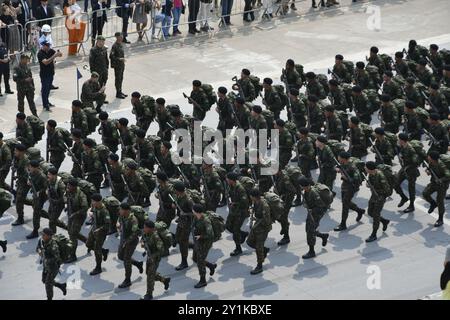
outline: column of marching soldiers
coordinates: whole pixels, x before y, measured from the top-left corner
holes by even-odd
[[[206,260],[209,250],[225,229],[231,233],[236,248],[229,255],[240,256],[244,242],[256,250],[257,264],[251,274],[261,273],[269,248],[263,246],[274,221],[281,224],[281,246],[289,243],[289,214],[291,207],[303,204],[307,212],[306,231],[309,250],[302,258],[315,258],[316,237],[326,246],[329,235],[318,231],[320,221],[331,205],[336,194],[332,189],[339,172],[342,181],[341,190],[342,213],[341,222],[334,230],[338,232],[346,229],[350,209],[357,213],[356,221],[360,221],[366,211],[351,201],[365,180],[371,193],[367,208],[368,215],[373,219],[373,230],[366,242],[376,241],[380,222],[384,232],[390,222],[381,215],[386,200],[395,192],[400,196],[399,208],[409,203],[403,213],[413,213],[416,194],[415,183],[420,174],[419,167],[423,165],[431,180],[422,193],[431,214],[437,207],[439,216],[434,227],[442,227],[445,210],[445,198],[450,179],[449,140],[450,52],[433,44],[426,48],[411,40],[408,49],[395,53],[394,59],[372,47],[366,61],[354,63],[337,54],[330,76],[305,71],[290,58],[282,70],[281,79],[284,85],[274,85],[271,78],[260,79],[244,68],[230,91],[220,86],[216,94],[211,86],[194,79],[191,95],[183,94],[193,106],[193,116],[183,115],[178,105],[166,104],[165,100],[134,92],[130,98],[137,124],[130,126],[127,118],[111,119],[101,108],[105,98],[103,91],[92,93],[72,102],[71,131],[58,127],[53,119],[45,124],[37,117],[17,113],[16,139],[0,139],[1,213],[8,209],[13,195],[18,217],[13,226],[24,225],[24,203],[33,207],[33,230],[26,238],[37,238],[41,218],[49,219],[49,227],[44,230],[37,249],[43,260],[43,279],[49,300],[53,297],[53,285],[66,292],[66,284],[54,282],[61,263],[75,263],[78,239],[85,243],[89,251],[94,251],[96,265],[90,274],[94,276],[102,272],[102,262],[107,260],[109,250],[102,248],[106,237],[113,234],[120,235],[118,258],[124,262],[125,278],[119,289],[131,286],[132,265],[143,273],[143,263],[131,258],[140,241],[147,256],[147,292],[143,299],[151,299],[155,280],[162,282],[167,291],[170,279],[156,273],[161,257],[168,256],[170,246],[179,245],[181,261],[176,270],[188,268],[188,250],[194,248],[193,259],[197,264],[201,279],[194,288],[206,287],[206,267],[212,277],[217,265]],[[261,175],[261,169],[274,163],[260,155],[256,163],[214,165],[206,158],[201,165],[190,163],[174,164],[173,157],[179,156],[170,143],[175,129],[192,130],[194,120],[202,121],[215,103],[219,119],[217,130],[222,132],[225,145],[231,138],[236,147],[234,158],[241,153],[249,154],[249,147],[239,148],[235,136],[225,135],[228,128],[279,130],[279,171],[273,176]],[[156,221],[149,220],[145,209],[151,205],[149,196],[154,192],[159,204]],[[46,161],[35,146],[47,130]],[[74,164],[70,173],[58,171],[67,154]],[[226,221],[215,213],[216,208],[228,206]],[[159,127],[158,135],[146,135],[153,120]],[[87,238],[79,232],[85,222],[92,226]],[[101,137],[101,145],[88,136],[97,130]],[[391,167],[396,156],[401,168],[396,174]],[[250,217],[250,232],[241,230],[244,221]],[[100,188],[110,188],[111,196],[101,197]],[[376,115],[381,125],[374,129],[369,125]],[[320,169],[317,182],[312,181],[311,170]],[[370,151],[375,154],[375,161],[363,161]],[[57,233],[57,228],[67,229],[69,238]],[[286,108],[288,121],[280,120],[280,114]],[[175,235],[168,230],[173,221],[177,224]],[[252,103],[259,95],[264,107]],[[63,211],[67,212],[67,224],[60,220]],[[427,136],[429,149],[422,142],[422,134]],[[401,185],[407,179],[408,193],[404,192]],[[203,133],[215,129],[202,126]],[[11,170],[11,183],[5,183]],[[0,242],[5,251],[7,242]],[[48,200],[48,210],[42,209]],[[31,190],[32,200],[26,197]],[[189,242],[191,233],[194,244]]]

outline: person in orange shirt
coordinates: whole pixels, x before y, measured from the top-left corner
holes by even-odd
[[[69,42],[68,55],[76,55],[78,51],[78,44],[81,44],[83,42],[85,33],[86,26],[86,22],[82,20],[81,12],[81,8],[76,2],[76,0],[69,0],[67,4],[65,4],[63,11],[66,18],[65,24],[69,34]]]

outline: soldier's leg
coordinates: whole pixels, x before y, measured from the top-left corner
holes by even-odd
[[[40,227],[41,211],[42,207],[39,200],[33,202],[33,231],[38,231]]]
[[[414,176],[408,175],[408,188],[410,204],[410,207],[414,207],[414,203],[416,195],[416,186],[415,188],[416,182],[416,177]]]
[[[17,186],[16,195],[16,211],[18,215],[18,219],[15,221],[21,224],[25,223],[24,222],[24,205],[26,198],[26,196],[29,190],[29,188],[30,187],[18,185],[20,186]]]
[[[37,112],[36,107],[34,100],[34,91],[27,91],[26,96],[29,107],[30,110],[33,115],[37,116]]]
[[[298,163],[301,170],[304,176],[308,178],[311,178],[311,162],[308,160],[304,159],[300,157]]]
[[[437,191],[437,188],[436,188],[434,183],[429,183],[425,188],[423,191],[422,196],[430,205],[430,209],[431,213],[437,206],[437,203],[431,196],[433,193]]]
[[[235,242],[236,246],[236,248],[240,247],[241,241],[240,236],[241,236],[240,232],[239,217],[238,215],[234,213],[235,214],[230,214],[227,216],[226,225],[226,229],[231,233],[233,237],[233,241]]]
[[[147,259],[146,266],[147,283],[146,294],[152,296],[154,289],[154,285],[156,278],[157,272],[156,274],[157,266],[152,259]]]
[[[21,90],[17,90],[18,109],[19,112],[24,112],[24,101],[25,95],[23,91]]]
[[[399,194],[401,198],[401,201],[399,205],[397,206],[399,207],[404,206],[402,205],[408,201],[408,199],[402,189],[401,185],[406,178],[407,178],[406,175],[405,171],[403,168],[398,172],[396,180],[397,182],[394,188],[394,189],[398,195]]]
[[[57,268],[56,270],[46,270],[45,275],[45,280],[44,280],[47,297],[48,300],[52,300],[53,298],[53,287],[55,286],[55,282],[54,280],[56,277],[58,273],[58,272]]]
[[[93,231],[91,230],[88,235],[87,240],[85,244],[88,250],[93,250],[95,245],[95,239]]]
[[[293,198],[295,197],[290,195],[284,199],[284,209],[280,217],[279,221],[281,225],[281,229],[280,234],[285,236],[284,237],[288,239],[289,239],[289,225],[290,227],[289,218],[289,214],[292,204]]]
[[[103,258],[103,245],[105,241],[106,237],[106,232],[100,231],[95,234],[94,235],[95,239],[94,244],[94,251],[95,255],[96,267],[97,268],[101,270],[101,266]]]
[[[76,216],[69,219],[68,227],[68,231],[69,237],[72,242],[73,247],[72,250],[72,259],[76,259],[76,252],[78,244],[78,240],[80,233],[81,229],[86,218],[86,217],[85,213],[84,215],[76,215]]]
[[[368,211],[368,215],[373,218],[373,225],[371,237],[376,237],[377,232],[379,228],[380,220],[380,215],[382,208],[382,204],[380,207],[380,202],[377,200],[371,198],[369,201]]]
[[[125,271],[125,281],[130,282],[131,282],[132,266],[133,265],[134,265],[139,268],[139,263],[133,259],[132,260],[132,256],[134,252],[138,242],[137,240],[130,243],[129,243],[124,246],[123,253],[123,259]]]
[[[52,152],[50,156],[50,162],[55,168],[59,169],[61,165],[65,158],[65,154],[62,152]]]
[[[352,196],[352,192],[348,190],[343,190],[345,189],[341,190],[342,212],[341,222],[340,225],[342,228],[346,228],[346,222],[348,218],[348,215],[350,207],[350,203]]]
[[[2,170],[4,171],[0,171],[0,188],[2,188],[8,190],[10,189],[10,186],[7,185],[5,181],[7,176],[9,172],[9,170]]]
[[[437,196],[438,212],[439,216],[438,220],[438,224],[440,224],[443,222],[443,218],[445,213],[445,198],[448,187],[448,185],[443,185],[445,186],[439,186],[438,190],[437,191]]]
[[[189,246],[189,232],[190,232],[189,228],[187,228],[179,224],[177,225],[176,234],[176,239],[179,245],[180,252],[182,260],[182,264],[183,266],[187,265],[187,261]]]

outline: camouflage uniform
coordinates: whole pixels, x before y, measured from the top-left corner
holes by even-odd
[[[82,152],[82,160],[84,171],[86,175],[86,180],[94,185],[98,193],[99,192],[101,183],[103,179],[103,166],[98,154],[94,149],[90,153]]]
[[[121,163],[117,161],[117,164],[113,166],[109,166],[109,171],[112,184],[111,187],[112,191],[112,195],[116,198],[121,202],[127,197],[127,193],[126,190],[125,185],[122,179],[122,175],[124,174],[124,170]]]
[[[306,89],[307,95],[314,95],[320,99],[321,100],[326,98],[326,93],[322,85],[316,80],[311,81],[311,80],[307,82]]]
[[[35,89],[33,80],[30,82],[24,80],[30,77],[32,80],[32,74],[31,70],[28,65],[20,64],[14,68],[13,78],[17,85],[17,89],[18,111],[20,112],[24,112],[24,100],[26,96],[30,110],[33,115],[37,115],[36,107],[34,101],[34,93]]]
[[[121,160],[123,161],[124,158],[129,158],[134,159],[135,157],[133,146],[135,143],[135,139],[136,141],[135,135],[128,128],[126,129],[120,130],[121,146]]]
[[[65,158],[65,152],[66,148],[64,144],[64,140],[62,134],[57,130],[52,131],[54,132],[47,132],[47,145],[48,151],[50,154],[50,162],[55,168],[59,169],[61,165]]]
[[[5,181],[5,180],[8,175],[12,161],[12,156],[10,148],[3,142],[1,142],[0,149],[0,188],[7,189],[9,189],[9,185],[8,187]]]
[[[417,177],[420,175],[418,168],[420,164],[420,160],[413,147],[409,143],[402,147],[401,147],[398,155],[402,160],[403,164],[397,175],[397,182],[395,187],[395,191],[400,195],[402,199],[408,199],[405,195],[401,187],[401,185],[404,180],[408,180],[409,199],[411,204],[413,204],[415,199],[416,194],[416,190],[415,186]]]
[[[325,117],[326,121],[326,124],[325,131],[328,139],[332,139],[334,140],[341,141],[344,134],[342,123],[339,117],[334,113],[329,117]]]
[[[293,138],[290,132],[285,128],[281,130],[279,130],[279,159],[280,165],[282,168],[286,166],[289,162],[292,156],[292,151],[294,143]]]
[[[395,82],[391,81],[387,82],[384,82],[382,86],[382,94],[386,94],[390,96],[392,100],[402,98],[403,95],[402,94],[401,88]]]
[[[173,162],[172,161],[170,152],[165,155],[161,154],[158,158],[160,165],[161,163],[161,168],[158,168],[162,171],[166,173],[166,174],[169,178],[174,177],[176,172],[177,172],[176,168]]]
[[[373,55],[375,56],[370,56],[368,61],[368,65],[372,65],[377,67],[379,71],[380,74],[383,74],[385,71],[385,66],[382,60],[379,55]]]
[[[180,213],[180,209],[177,208],[178,222],[176,230],[176,239],[179,246],[181,256],[183,261],[187,261],[186,260],[188,256],[189,242],[189,236],[191,231],[192,217],[192,207],[193,203],[191,198],[185,193],[175,197],[179,207],[184,211]]]
[[[309,191],[304,192],[304,205],[308,212],[305,226],[307,237],[307,243],[310,247],[314,247],[316,242],[316,237],[322,237],[323,235],[316,230],[319,228],[320,221],[326,212],[327,210],[327,206],[322,200],[318,191],[312,186]]]
[[[108,77],[108,70],[109,64],[107,48],[103,47],[94,46],[90,51],[89,58],[89,66],[91,72],[97,72],[99,75],[99,80],[100,88],[107,83]]]
[[[423,192],[423,198],[433,206],[437,206],[438,208],[439,219],[437,220],[443,221],[443,217],[445,212],[445,198],[447,190],[449,186],[450,178],[450,171],[442,161],[439,160],[435,163],[429,163],[430,168],[435,174],[439,180],[439,182],[432,174],[431,177],[430,182],[425,188]],[[437,193],[436,200],[435,200],[430,196],[435,192]]]
[[[35,144],[33,133],[31,126],[25,121],[24,122],[16,127],[16,139],[17,139],[23,144],[24,144],[27,149],[34,146]]]
[[[80,129],[82,132],[82,137],[85,138],[90,134],[89,129],[87,117],[86,113],[82,110],[78,111],[80,112],[72,112],[71,123],[71,128],[74,129]]]
[[[367,155],[367,151],[366,138],[362,129],[359,126],[355,128],[350,128],[350,136],[349,153],[350,151],[352,157],[361,158]]]
[[[272,222],[270,212],[270,208],[265,199],[261,198],[259,202],[254,203],[253,208],[254,213],[255,221],[248,237],[247,242],[248,245],[256,250],[257,260],[258,265],[264,262],[266,256],[267,250],[264,245],[267,238],[268,234],[272,228]]]
[[[370,200],[369,198],[368,210],[368,214],[373,220],[373,234],[377,234],[376,233],[379,227],[380,221],[384,224],[388,221],[381,216],[381,212],[385,203],[386,199],[386,194],[388,182],[386,178],[383,173],[378,169],[374,175],[369,175],[369,181],[375,190],[371,190],[372,192]]]
[[[157,231],[153,231],[152,233],[148,234],[143,233],[142,238],[147,257],[146,264],[147,285],[146,292],[147,295],[152,295],[154,290],[154,285],[155,281],[158,281],[164,283],[168,280],[157,272],[161,258],[164,252],[164,245]]]
[[[40,226],[41,211],[46,199],[47,179],[43,172],[39,171],[33,173],[29,172],[28,181],[31,184],[30,188],[32,189],[33,197],[32,205],[33,209],[33,230],[39,230]],[[34,186],[35,191],[33,189]],[[36,195],[34,192],[36,191]]]
[[[159,185],[158,189],[157,196],[159,200],[159,206],[156,218],[156,221],[163,221],[167,226],[169,228],[173,219],[174,219],[176,214],[176,210],[172,206],[173,202],[168,195],[174,196],[174,192],[173,185],[169,183],[164,184],[166,185]]]
[[[54,232],[52,233],[56,233],[57,227],[60,223],[59,218],[65,206],[65,193],[66,187],[64,183],[60,177],[56,177],[58,178],[54,181],[48,181],[47,186],[47,195],[49,202],[48,214],[49,220],[49,228]]]
[[[164,107],[162,111],[158,108],[156,110],[156,120],[159,126],[159,130],[157,134],[162,140],[166,141],[170,141],[172,133],[169,124],[171,121],[171,117],[169,111],[165,108]]]
[[[239,78],[238,83],[245,97],[245,101],[248,102],[250,102],[256,99],[256,93],[255,88],[252,82],[249,78],[243,78],[245,79],[240,79]]]
[[[77,158],[79,163],[81,164],[82,157],[83,151],[83,142],[81,139],[78,143],[74,141],[71,151],[76,158]],[[73,161],[73,167],[72,165],[71,175],[77,178],[85,178],[82,177],[82,173],[81,166],[75,161]]]
[[[136,125],[140,128],[146,132],[151,124],[155,117],[155,101],[153,97],[143,95],[140,99],[135,106],[133,104],[132,112],[136,117]]]
[[[283,73],[279,79],[283,82],[287,82],[289,91],[291,88],[300,89],[302,85],[302,80],[300,75],[295,68],[290,68],[292,69],[285,69],[284,75]]]
[[[385,130],[395,134],[398,133],[399,129],[400,120],[398,110],[392,103],[388,103],[390,104],[385,106],[383,104],[381,107],[381,117],[382,125]]]
[[[100,208],[93,207],[91,210],[93,215],[93,223],[87,239],[86,246],[89,250],[93,250],[95,255],[96,266],[101,266],[102,261],[103,245],[111,226],[111,221],[109,212],[106,207],[102,204]]]
[[[100,82],[94,82],[89,79],[83,83],[81,93],[81,100],[83,104],[83,108],[91,108],[96,109],[99,113],[101,106],[105,103],[106,95],[98,91],[102,88]],[[94,102],[96,103],[96,107],[94,106]]]
[[[333,185],[336,178],[335,164],[333,152],[329,146],[325,145],[323,150],[317,149],[317,155],[319,160],[320,168],[320,172],[317,182],[324,184],[331,190],[333,190]]]
[[[199,89],[191,92],[190,97],[198,106],[194,105],[193,110],[193,117],[199,121],[203,121],[206,115],[206,112],[210,109],[209,105],[208,98],[205,92],[201,88]]]
[[[111,66],[114,70],[115,78],[115,83],[116,93],[121,93],[122,89],[123,75],[125,67],[125,62],[120,59],[124,58],[124,45],[121,43],[116,42],[112,45],[109,57],[111,62]],[[106,79],[105,82],[106,84]]]
[[[284,203],[284,211],[280,214],[280,218],[277,220],[281,225],[281,229],[280,234],[285,236],[289,236],[289,226],[290,224],[288,219],[290,210],[291,209],[293,200],[296,195],[297,191],[295,187],[291,182],[289,177],[283,169],[280,174],[275,178],[274,192],[280,196]]]
[[[146,168],[153,172],[154,171],[155,159],[156,155],[155,154],[156,152],[153,143],[147,139],[145,139],[141,142],[136,141],[134,148],[136,152],[136,162],[137,162],[139,166]]]
[[[119,139],[119,135],[117,130],[116,123],[112,120],[108,120],[105,122],[100,122],[99,134],[100,133],[101,133],[102,143],[103,145],[107,146],[112,153],[116,153],[118,149]]]
[[[238,107],[234,106],[237,118],[237,126],[244,130],[248,130],[250,127],[250,112],[247,106],[245,105],[241,107]]]
[[[441,123],[439,123],[434,125],[430,125],[429,132],[437,141],[434,144],[431,140],[431,145],[429,151],[428,149],[428,153],[432,151],[436,151],[444,155],[447,151],[449,143],[449,136],[447,128]]]
[[[148,189],[142,177],[136,172],[134,172],[129,174],[125,174],[124,177],[130,191],[131,195],[128,195],[128,203],[131,205],[142,205],[144,201],[145,196],[149,193]],[[134,203],[131,198],[131,196],[134,200]]]
[[[69,237],[73,244],[73,249],[71,254],[72,258],[76,257],[76,251],[78,244],[78,239],[86,241],[85,239],[79,239],[85,237],[80,237],[80,232],[87,215],[87,211],[89,207],[87,199],[85,194],[77,187],[75,191],[66,193],[67,201],[68,227],[68,231]]]
[[[194,219],[193,224],[193,229],[192,233],[193,237],[200,236],[200,238],[194,241],[193,261],[196,263],[199,271],[200,277],[203,278],[206,276],[206,267],[211,268],[212,264],[206,260],[208,253],[212,246],[214,237],[214,234],[211,222],[207,217],[204,216],[200,219]]]
[[[323,113],[320,108],[317,104],[311,104],[308,106],[309,110],[309,120],[308,118],[310,128],[310,132],[319,134],[321,133],[321,129],[323,125],[325,119]]]
[[[348,71],[346,65],[343,63],[339,63],[341,64],[335,64],[332,71],[339,77],[342,82],[349,83],[351,83],[352,79],[352,74]]]
[[[226,224],[226,228],[233,236],[233,241],[235,242],[236,246],[240,246],[241,242],[241,227],[244,221],[249,215],[249,200],[246,192],[243,186],[238,182],[233,186],[230,185],[228,195],[230,198],[229,209],[229,213],[227,217]]]
[[[296,126],[297,130],[298,130],[302,127],[306,127],[306,104],[303,102],[306,100],[300,99],[291,100],[291,107],[292,119],[294,122]]]
[[[409,140],[421,140],[422,132],[422,124],[421,120],[416,112],[413,112],[409,113],[405,113],[406,123],[404,123],[404,132],[408,134]]]
[[[356,115],[363,123],[370,124],[372,116],[372,112],[368,97],[365,93],[361,93],[361,94],[356,96],[354,95],[352,96],[352,100],[354,108]]]
[[[405,99],[408,100],[412,101],[419,107],[424,107],[424,100],[422,96],[419,92],[415,86],[405,86],[404,90],[405,94]]]
[[[430,93],[429,98],[432,104],[437,110],[436,112],[441,115],[442,118],[447,119],[449,114],[449,106],[447,100],[444,95],[444,94],[439,91],[436,93]]]
[[[124,217],[120,216],[118,220],[120,224],[120,241],[118,251],[118,259],[123,261],[125,270],[125,279],[130,281],[132,272],[132,265],[137,266],[137,261],[132,258],[134,252],[139,241],[138,237],[140,232],[137,219],[131,212],[128,217]]]
[[[316,153],[314,145],[310,137],[306,137],[306,139],[299,139],[297,143],[297,154],[299,155],[298,164],[302,172],[306,177],[311,178],[311,170],[315,161]]]
[[[350,161],[346,164],[341,164],[341,166],[352,180],[348,181],[344,173],[341,174],[341,178],[342,182],[341,187],[342,211],[341,226],[346,226],[346,223],[350,209],[359,213],[359,212],[363,211],[352,201],[355,195],[359,190],[360,177],[359,174],[358,169],[355,164]]]
[[[26,200],[27,195],[30,188],[28,184],[28,180],[27,167],[29,162],[28,158],[25,154],[24,157],[20,159],[14,157],[13,162],[13,166],[15,171],[16,183],[16,209],[18,216],[18,220],[23,220],[24,216],[24,205],[26,201],[28,205],[29,204]]]
[[[206,210],[209,210],[215,212],[218,206],[221,199],[221,196],[224,192],[224,188],[220,177],[216,169],[212,168],[212,170],[204,172],[203,179],[203,185],[206,186],[209,193],[206,193],[205,188],[204,190],[205,192]]]
[[[42,281],[45,285],[47,297],[50,301],[53,297],[53,286],[60,288],[62,287],[62,284],[55,282],[55,279],[58,274],[60,266],[63,262],[61,258],[58,245],[55,240],[51,239],[47,242],[43,242],[42,254],[43,258],[43,262]]]
[[[345,93],[340,87],[336,87],[336,89],[331,89],[330,87],[329,97],[332,104],[335,108],[336,110],[340,110],[346,112],[349,107],[345,94]]]
[[[391,143],[384,137],[382,138],[377,138],[375,141],[375,146],[378,150],[382,156],[382,160],[375,152],[375,161],[377,164],[381,164],[392,165],[392,160],[394,159],[395,155],[395,151]]]
[[[217,127],[218,131],[219,129],[222,133],[224,137],[227,129],[232,129],[234,126],[234,121],[232,109],[233,107],[230,101],[226,96],[224,99],[219,98],[217,102],[217,111],[219,115],[219,122]]]
[[[371,79],[368,72],[365,70],[360,71],[358,70],[359,71],[355,73],[355,85],[357,85],[363,89],[363,90],[368,89],[376,89],[376,86]]]
[[[264,92],[264,103],[266,106],[268,110],[272,111],[274,115],[274,119],[276,120],[280,118],[280,113],[283,109],[282,102],[280,97],[273,87],[272,86],[270,90],[265,89]]]
[[[430,85],[434,80],[434,78],[432,74],[428,69],[424,69],[423,71],[416,71],[415,74],[420,82],[426,86],[427,87],[431,86]]]

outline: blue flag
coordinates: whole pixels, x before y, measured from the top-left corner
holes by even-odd
[[[77,71],[77,79],[78,81],[81,77],[82,79],[82,74],[80,72],[78,68],[76,69]]]

